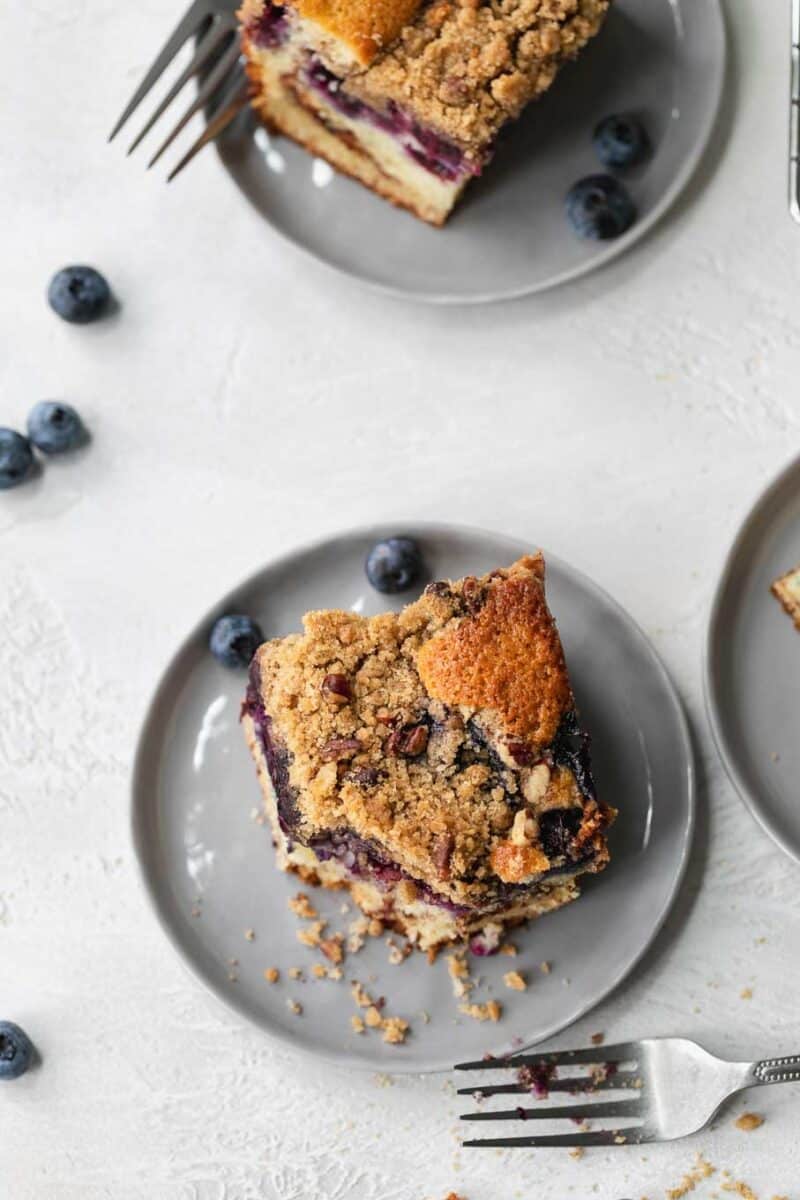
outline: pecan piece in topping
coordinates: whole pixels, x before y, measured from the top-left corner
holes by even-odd
[[[320,750],[320,757],[326,762],[349,758],[362,749],[361,744],[356,738],[333,738],[323,745]]]
[[[321,691],[326,700],[337,706],[346,705],[352,698],[352,691],[350,681],[346,675],[334,673],[326,675],[321,684]]]
[[[373,767],[356,767],[347,773],[347,780],[360,787],[371,787],[376,785],[381,779],[381,772],[377,769]]]
[[[455,844],[454,838],[450,831],[437,836],[433,846],[432,855],[437,871],[438,878],[443,881],[450,879],[450,860]]]
[[[388,740],[387,745],[388,752],[402,757],[417,757],[423,753],[427,747],[429,738],[429,731],[427,725],[417,725],[410,727],[406,727],[395,731]]]

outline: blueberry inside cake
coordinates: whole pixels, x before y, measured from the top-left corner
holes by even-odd
[[[470,179],[480,174],[492,155],[499,130],[550,87],[564,61],[574,58],[601,28],[611,0],[287,0],[279,5],[267,0],[244,0],[240,13],[243,51],[253,88],[253,105],[264,121],[385,198],[436,225],[442,225]]]
[[[280,866],[324,887],[347,887],[363,911],[404,933],[422,949],[468,938],[480,953],[496,949],[504,926],[546,913],[578,897],[577,876],[604,868],[609,859],[605,833],[615,813],[595,797],[587,736],[580,728],[557,628],[545,600],[543,558],[535,554],[483,577],[433,583],[404,611],[365,618],[348,611],[317,611],[305,616],[303,633],[263,643],[253,660],[241,719],[257,767]]]

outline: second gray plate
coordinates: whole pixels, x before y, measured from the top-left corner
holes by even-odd
[[[615,257],[637,242],[670,207],[698,164],[710,135],[721,95],[725,70],[725,31],[719,0],[615,0],[606,28],[576,64],[567,66],[551,91],[504,134],[495,159],[483,178],[471,185],[463,203],[444,230],[436,230],[385,203],[346,178],[336,175],[285,139],[267,140],[264,130],[254,141],[255,121],[243,122],[219,143],[223,162],[242,191],[278,233],[322,262],[381,290],[426,301],[463,303],[496,300],[537,292],[584,274]],[[590,142],[594,126],[605,114],[632,111],[643,119],[655,148],[651,160],[625,176],[641,216],[628,234],[614,242],[586,242],[570,231],[564,212],[564,197],[575,180],[601,169]]]
[[[756,819],[785,852],[800,862],[800,807],[797,782],[800,777],[800,740],[798,736],[797,697],[800,668],[800,635],[769,590],[773,581],[800,563],[800,459],[795,459],[765,491],[746,518],[727,559],[712,610],[707,643],[705,674],[707,704],[713,733],[729,775]]]
[[[611,835],[612,864],[603,875],[587,879],[581,900],[514,934],[520,956],[475,960],[473,971],[483,979],[474,999],[499,998],[506,1013],[500,1025],[482,1025],[459,1013],[444,960],[429,966],[422,953],[390,966],[387,946],[378,938],[347,960],[342,983],[309,979],[311,964],[325,960],[297,940],[298,923],[286,905],[300,884],[275,870],[269,833],[251,819],[261,796],[237,720],[245,680],[217,665],[207,650],[207,636],[214,618],[226,610],[251,612],[270,638],[297,630],[305,610],[336,606],[370,614],[385,609],[387,600],[370,589],[362,570],[367,549],[376,538],[401,531],[419,539],[432,576],[457,577],[511,562],[532,547],[492,533],[425,525],[354,531],[295,552],[261,569],[205,616],[173,658],[160,683],[144,723],[133,779],[133,830],[144,878],[163,928],[186,963],[217,996],[269,1034],[328,1059],[384,1071],[432,1071],[489,1051],[500,1054],[557,1033],[599,1002],[625,977],[653,940],[675,896],[686,863],[694,816],[693,765],[685,721],[673,688],[654,651],[630,618],[603,592],[570,566],[549,557],[548,595],[563,638],[578,702],[593,739],[598,789],[621,813]],[[376,1035],[356,1036],[349,1027],[355,1010],[348,983],[355,978],[386,999],[388,1012],[408,1018],[413,1028],[405,1046],[387,1045]],[[342,894],[311,891],[333,929],[345,930],[352,917],[341,914]],[[506,990],[501,976],[513,966],[527,974],[531,985],[525,993]],[[266,983],[264,969],[278,966],[281,983]],[[288,968],[302,967],[304,980],[291,980]],[[302,1016],[289,1011],[289,1000],[301,1002]],[[549,976],[538,970],[543,961],[553,965]]]

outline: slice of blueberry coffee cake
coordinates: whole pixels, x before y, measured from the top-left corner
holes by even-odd
[[[551,86],[562,63],[575,57],[601,27],[611,0],[286,0],[281,6],[266,0],[244,0],[240,13],[243,50],[253,88],[253,105],[265,123],[389,200],[437,226],[443,224],[469,180],[480,173],[492,155],[499,129]]]
[[[779,601],[788,615],[793,619],[796,628],[800,631],[800,565],[774,582],[771,588],[773,594]]]
[[[580,730],[559,635],[545,599],[543,558],[537,554],[483,577],[433,583],[404,611],[365,618],[346,611],[311,612],[304,619],[304,633],[264,643],[254,656],[242,717],[247,740],[257,766],[280,867],[326,887],[347,887],[363,911],[404,933],[422,949],[468,937],[479,954],[497,948],[503,927],[560,907],[578,896],[577,876],[603,869],[609,857],[604,833],[616,814],[595,797],[587,735]]]

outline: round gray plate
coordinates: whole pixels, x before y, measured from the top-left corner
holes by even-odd
[[[729,554],[713,605],[706,648],[705,677],[707,706],[716,743],[730,777],[756,819],[784,851],[800,862],[800,808],[797,790],[800,767],[797,710],[798,677],[800,673],[800,634],[769,590],[771,583],[800,562],[800,458],[790,465],[758,500],[744,523]]]
[[[386,600],[368,586],[362,569],[366,550],[387,529],[368,529],[348,533],[291,554],[263,568],[208,613],[174,657],[160,683],[145,720],[136,761],[133,791],[133,831],[145,881],[164,929],[191,969],[223,1000],[270,1034],[330,1059],[379,1070],[422,1071],[445,1069],[460,1060],[537,1041],[564,1028],[610,993],[647,949],[664,919],[682,877],[694,822],[693,769],[684,716],[666,673],[639,629],[605,593],[564,563],[549,558],[548,594],[561,631],[579,704],[594,739],[597,782],[602,795],[621,812],[611,836],[612,864],[604,874],[586,880],[583,899],[515,934],[520,957],[473,960],[484,982],[479,998],[499,997],[506,1011],[502,1024],[486,1026],[459,1014],[444,959],[431,966],[418,951],[398,966],[389,965],[386,944],[376,939],[345,963],[345,980],[358,979],[387,1000],[387,1012],[409,1018],[414,1029],[405,1046],[386,1046],[377,1035],[351,1035],[349,1020],[355,1010],[347,983],[289,981],[286,968],[322,960],[295,939],[299,921],[287,910],[287,898],[298,891],[298,880],[276,871],[268,832],[251,819],[261,795],[237,719],[245,679],[216,665],[206,646],[212,619],[226,611],[247,611],[259,619],[268,638],[297,630],[305,610],[336,606],[370,614],[387,608]],[[531,547],[491,533],[439,526],[404,526],[402,531],[418,538],[433,577],[456,577],[508,563]],[[342,894],[313,890],[315,903],[342,932],[353,917],[341,915]],[[531,986],[525,994],[506,990],[500,977],[513,966],[529,974]],[[283,972],[279,986],[264,981],[263,969],[275,965]],[[287,996],[302,1002],[300,1018],[287,1011]],[[538,971],[541,961],[553,963],[550,976]]]
[[[308,155],[283,138],[274,140],[267,155],[253,140],[254,120],[245,121],[219,143],[223,161],[242,191],[280,234],[328,265],[390,293],[436,302],[477,302],[503,299],[540,291],[583,274],[617,256],[641,238],[674,201],[698,163],[711,131],[722,91],[725,63],[725,31],[719,0],[616,0],[604,31],[576,64],[566,67],[550,93],[503,136],[496,158],[482,179],[471,184],[463,202],[443,232],[433,229],[382,201],[347,179],[319,169]],[[650,162],[625,175],[641,216],[630,232],[613,243],[589,243],[578,238],[568,226],[563,209],[564,196],[574,180],[600,169],[591,145],[592,130],[601,117],[617,110],[641,114],[656,149]]]

